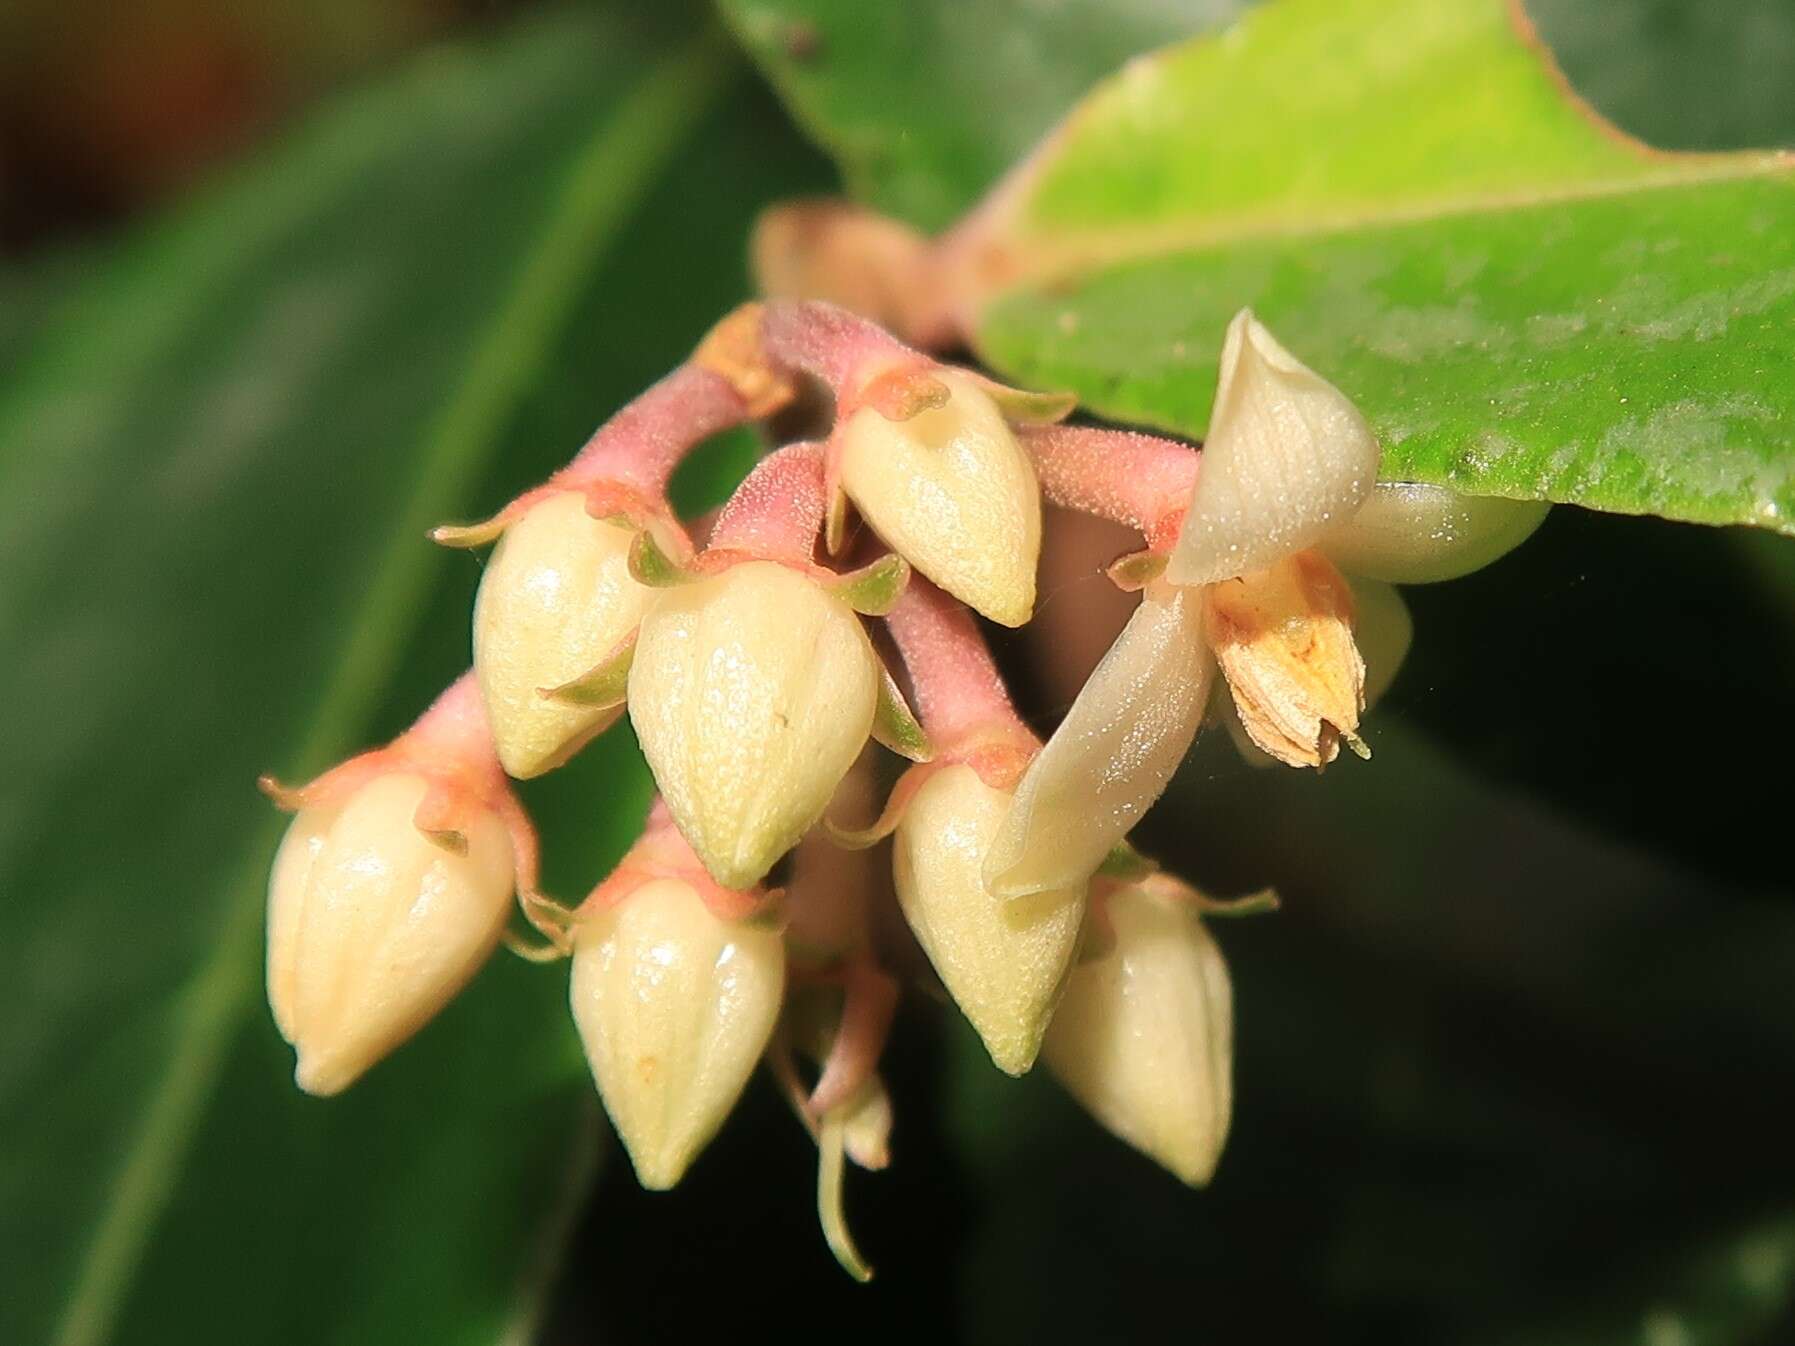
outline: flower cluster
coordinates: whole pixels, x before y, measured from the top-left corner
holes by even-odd
[[[1227,330],[1211,432],[1203,450],[1157,437],[1063,424],[1072,400],[1014,390],[902,344],[873,323],[821,302],[784,301],[738,309],[676,370],[610,419],[560,472],[479,525],[436,530],[445,545],[495,544],[473,611],[473,666],[401,737],[275,799],[296,812],[269,882],[268,996],[306,1091],[336,1093],[401,1043],[458,991],[503,938],[532,958],[571,960],[571,1012],[603,1101],[645,1187],[672,1187],[724,1122],[757,1064],[767,1063],[819,1145],[819,1208],[830,1247],[855,1275],[868,1274],[841,1217],[844,1164],[885,1165],[894,1108],[877,1070],[902,987],[878,905],[892,893],[904,927],[1004,1072],[1045,1065],[1099,1122],[1191,1184],[1210,1179],[1229,1126],[1233,1025],[1228,971],[1203,916],[1266,907],[1265,897],[1218,904],[1141,858],[1126,837],[1162,792],[1208,716],[1227,721],[1253,757],[1320,769],[1344,747],[1367,756],[1360,719],[1403,657],[1408,619],[1388,580],[1438,577],[1512,522],[1462,528],[1443,544],[1439,520],[1465,511],[1432,488],[1376,485],[1379,444],[1351,402],[1242,311]],[[1033,613],[1044,501],[1126,523],[1142,540],[1108,572],[1141,600],[1125,629],[1045,743],[1016,712],[975,616],[1018,627]],[[659,790],[638,842],[580,904],[562,905],[537,892],[536,836],[509,783],[562,765],[627,712]],[[681,520],[665,491],[682,456],[721,428],[772,420],[797,402],[825,411],[826,435],[769,451],[713,519]],[[876,742],[911,763],[879,805]],[[506,934],[512,899],[541,942]]]

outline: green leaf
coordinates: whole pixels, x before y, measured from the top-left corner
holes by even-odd
[[[854,195],[921,228],[944,228],[973,203],[1091,84],[1135,54],[1218,25],[1242,12],[1247,0],[1065,0],[1020,8],[1009,0],[908,0],[901,4],[845,4],[838,0],[721,0],[721,11],[787,100],[798,120],[837,160]]]
[[[1462,491],[1795,531],[1795,385],[1773,376],[1795,359],[1795,186],[1786,155],[1675,156],[1646,150],[1594,122],[1565,90],[1506,0],[1272,0],[1228,30],[1132,62],[1076,108],[974,229],[973,345],[1000,371],[1037,386],[1074,389],[1099,414],[1195,436],[1205,431],[1222,328],[1235,309],[1250,304],[1301,356],[1363,403],[1386,446],[1385,476],[1436,482]],[[941,161],[967,138],[1021,157],[999,124],[1013,101],[986,91],[1027,77],[1037,25],[994,3],[920,4],[885,32],[817,0],[732,0],[739,28],[803,121],[841,161],[851,189],[874,204],[937,226],[950,214],[917,201],[965,202],[969,179]],[[1795,142],[1795,91],[1775,60],[1795,48],[1795,15],[1774,0],[1711,8],[1663,0],[1539,0],[1540,18],[1602,110],[1680,147],[1737,144],[1743,135]],[[923,46],[974,53],[985,84],[974,95],[907,54]],[[1070,54],[1057,34],[1042,88],[1118,55],[1103,42]],[[966,35],[956,45],[936,33],[950,22]]]
[[[479,562],[426,543],[428,524],[489,509],[569,455],[599,419],[669,366],[743,289],[736,240],[764,197],[814,180],[753,99],[720,100],[734,68],[722,44],[676,5],[651,20],[618,7],[556,13],[489,42],[435,50],[391,80],[342,97],[258,161],[104,257],[23,343],[0,391],[0,645],[7,769],[0,802],[0,1113],[7,1146],[0,1172],[0,1340],[11,1342],[490,1342],[525,1329],[593,1154],[594,1100],[564,1008],[564,974],[499,958],[440,1019],[340,1100],[303,1098],[260,998],[262,886],[282,820],[253,791],[259,770],[298,778],[401,727],[466,660],[468,603]],[[544,826],[550,884],[575,893],[598,878],[641,821],[647,778],[620,731],[529,798]],[[689,144],[710,108],[715,148]]]
[[[1100,413],[1198,436],[1207,422],[1221,331],[1235,309],[1248,304],[1306,360],[1360,403],[1385,444],[1384,476],[1433,482],[1473,494],[1538,498],[1715,523],[1748,522],[1795,532],[1795,383],[1772,376],[1795,361],[1795,178],[1786,155],[1674,155],[1649,151],[1592,122],[1563,92],[1499,0],[1282,0],[1255,12],[1224,38],[1171,48],[1098,89],[1070,118],[985,245],[1002,250],[1015,283],[990,296],[976,335],[982,352],[1001,368],[1033,384],[1073,387]]]

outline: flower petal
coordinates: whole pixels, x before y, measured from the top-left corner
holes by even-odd
[[[1085,881],[1158,798],[1192,742],[1203,718],[1215,665],[1202,633],[1202,591],[1155,583],[1076,699],[1068,715],[1021,778],[1012,804],[986,859],[985,879],[992,892],[1006,898]]]
[[[1230,324],[1223,351],[1215,406],[1187,516],[1166,573],[1172,583],[1186,585],[1210,583],[1268,567],[1285,556],[1311,545],[1325,529],[1352,514],[1373,488],[1379,464],[1379,445],[1361,413],[1339,390],[1298,361],[1244,308]]]
[[[894,885],[903,914],[946,988],[982,1038],[995,1064],[1008,1073],[1020,1076],[1032,1067],[1075,950],[1086,904],[1084,882],[1008,902],[989,893],[981,879],[981,862],[1009,804],[1006,794],[985,784],[971,767],[957,763],[933,773],[919,791],[896,831],[893,854]]]

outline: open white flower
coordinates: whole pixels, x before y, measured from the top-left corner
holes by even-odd
[[[1312,545],[1328,527],[1354,512],[1372,488],[1380,458],[1377,440],[1350,401],[1281,346],[1247,309],[1228,326],[1213,419],[1186,509],[1161,578],[1149,578],[1142,604],[1017,787],[1015,801],[991,850],[986,876],[994,891],[1013,895],[1087,878],[1163,792],[1202,724],[1218,657],[1255,744],[1290,764],[1319,766],[1335,756],[1339,739],[1356,744],[1364,672],[1351,638],[1351,603],[1345,583]],[[1076,431],[1040,435],[1042,450],[1052,452],[1056,489],[1073,500],[1089,492],[1092,455],[1074,453]],[[1150,539],[1165,527],[1148,490],[1130,505]],[[1171,481],[1179,464],[1136,450],[1133,459]],[[1152,577],[1156,551],[1127,558],[1131,573]],[[1118,455],[1126,459],[1131,443],[1119,436]]]
[[[1283,558],[1313,545],[1330,526],[1350,516],[1371,492],[1381,462],[1378,441],[1352,401],[1299,361],[1245,308],[1230,323],[1224,343],[1213,414],[1187,516],[1167,566],[1166,579],[1178,585],[1207,584],[1267,568]]]

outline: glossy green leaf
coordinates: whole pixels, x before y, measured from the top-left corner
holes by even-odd
[[[1078,389],[1096,410],[1197,436],[1207,421],[1221,330],[1235,309],[1248,304],[1305,359],[1360,403],[1385,444],[1384,474],[1488,494],[1795,531],[1795,384],[1772,374],[1795,363],[1795,176],[1785,155],[1676,156],[1647,150],[1596,124],[1568,98],[1500,0],[1280,1],[1253,14],[1224,38],[1173,48],[1100,88],[1072,116],[994,234],[1019,282],[991,296],[977,330],[980,347],[999,367],[1031,382]]]
[[[1248,0],[1057,0],[1055,4],[1019,6],[1011,0],[906,0],[902,3],[857,3],[853,0],[721,0],[721,11],[788,101],[799,122],[835,157],[856,197],[925,229],[950,225],[1095,82],[1131,56],[1216,26],[1240,14]]]
[[[493,508],[566,457],[598,420],[672,364],[744,286],[736,247],[763,195],[800,189],[808,166],[755,99],[743,99],[726,46],[681,5],[650,19],[620,6],[556,13],[491,40],[431,51],[394,78],[344,97],[189,206],[85,265],[0,379],[0,729],[8,765],[0,796],[0,1341],[75,1346],[103,1342],[492,1342],[525,1330],[592,1161],[596,1108],[565,1010],[565,973],[500,958],[443,1017],[341,1099],[305,1099],[261,1001],[261,908],[267,865],[283,823],[252,786],[265,768],[297,779],[400,728],[467,659],[468,602],[480,563],[425,542],[427,525]],[[640,822],[648,785],[626,736],[615,734],[530,797],[544,828],[550,887],[573,896],[596,880]],[[736,466],[712,454],[705,478]]]
[[[1222,329],[1236,308],[1250,304],[1295,351],[1361,402],[1386,445],[1385,474],[1489,494],[1795,531],[1795,387],[1774,373],[1795,361],[1795,182],[1786,155],[1678,156],[1649,151],[1595,122],[1566,90],[1508,0],[1273,0],[1228,29],[1131,62],[1087,97],[1009,184],[974,230],[976,293],[962,295],[976,349],[1003,373],[1037,386],[1074,389],[1099,414],[1195,436],[1205,431]],[[1679,146],[1711,146],[1754,129],[1768,141],[1795,140],[1795,80],[1738,78],[1795,46],[1795,20],[1772,4],[1693,8],[1666,0],[1539,1],[1543,16],[1604,109]],[[879,173],[887,140],[914,149],[990,132],[986,99],[945,97],[927,78],[873,92],[893,71],[851,36],[801,59],[760,41],[755,50],[806,121],[843,161],[850,187],[880,206],[906,208]],[[921,6],[909,25],[926,32],[946,7],[964,24],[1027,27],[993,5]],[[798,0],[758,0],[764,34],[815,22]],[[975,44],[994,82],[1013,78],[1004,42]]]

